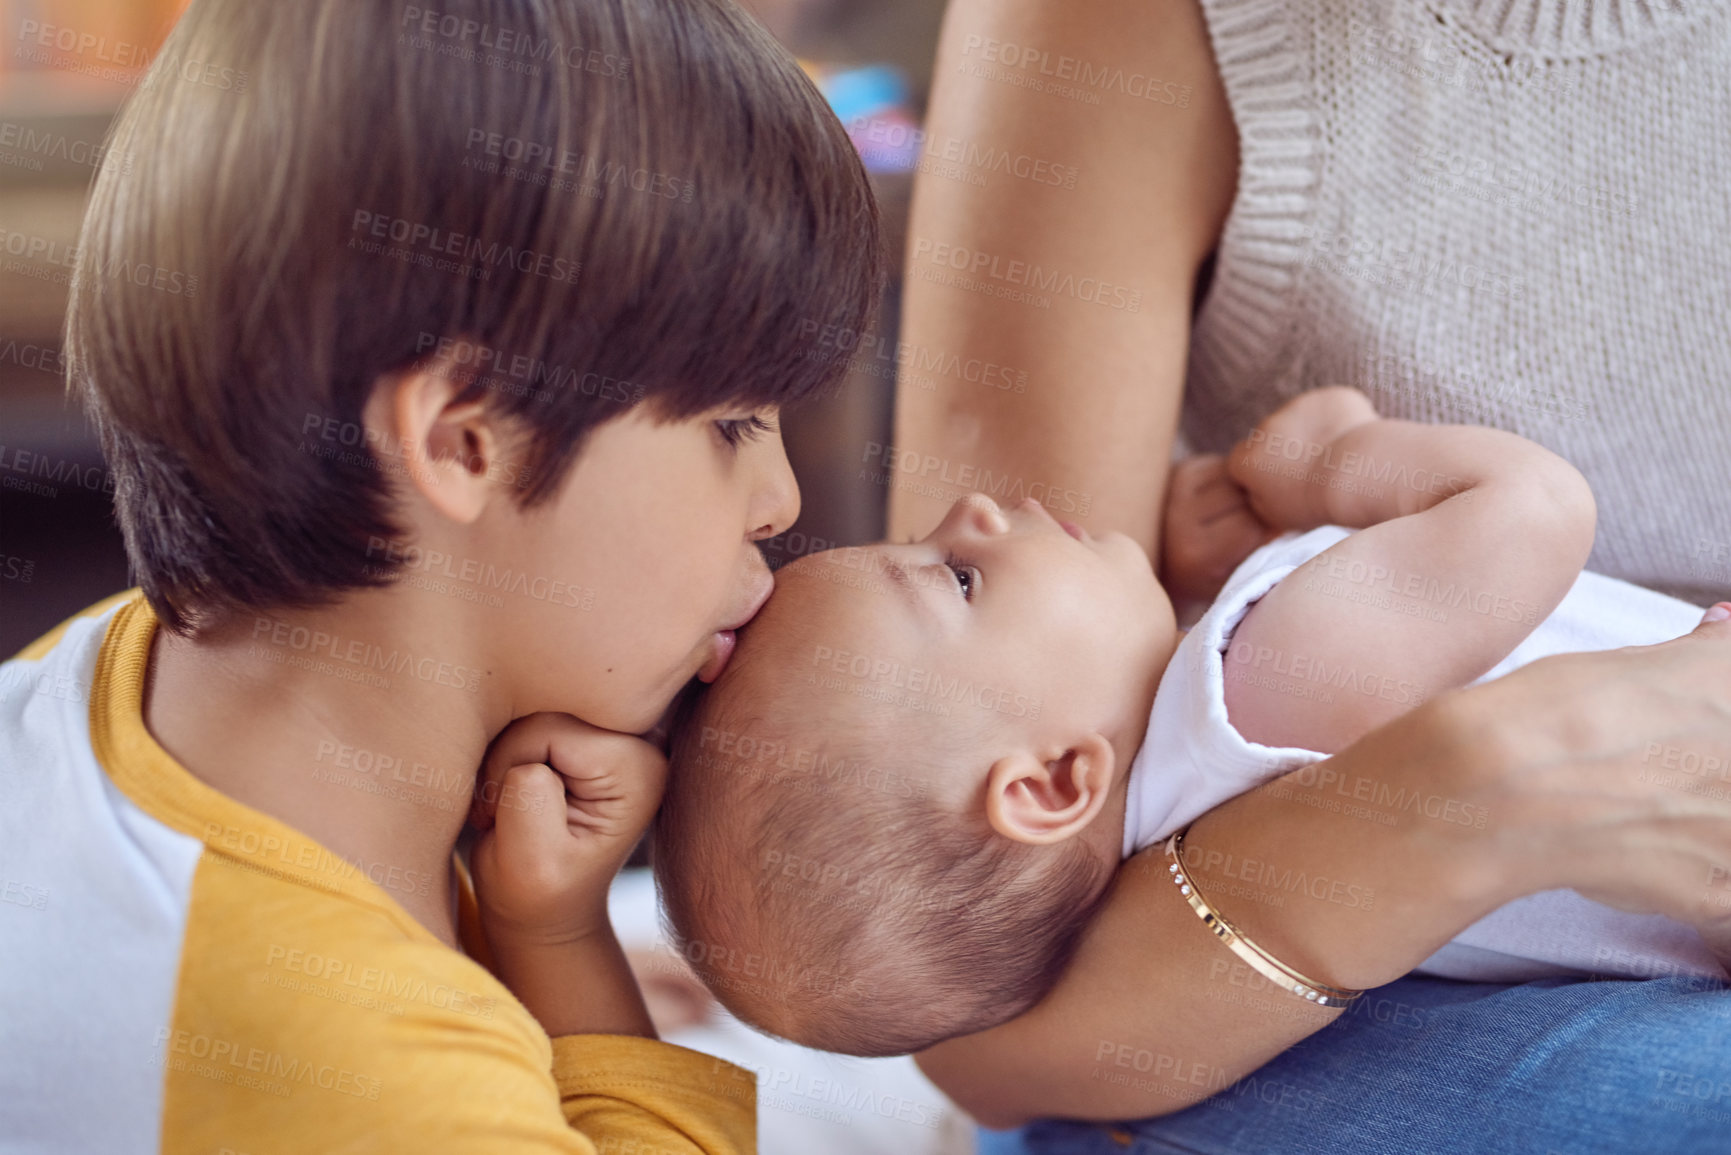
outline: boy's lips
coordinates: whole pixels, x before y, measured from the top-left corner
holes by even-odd
[[[765,571],[760,587],[754,594],[748,606],[732,623],[712,635],[712,654],[699,669],[696,676],[704,683],[713,683],[725,668],[736,646],[736,631],[755,616],[768,599],[774,587],[773,577]]]
[[[736,633],[733,628],[716,632],[713,636],[714,650],[711,657],[705,662],[696,675],[699,680],[707,684],[712,683],[718,678],[729,660],[736,645]]]

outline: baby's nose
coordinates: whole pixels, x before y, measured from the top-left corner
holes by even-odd
[[[986,494],[975,492],[963,497],[958,503],[962,508],[968,523],[981,532],[998,535],[1009,530],[1008,520],[996,501]]]

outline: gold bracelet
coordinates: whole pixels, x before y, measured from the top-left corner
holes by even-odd
[[[1332,987],[1307,978],[1261,949],[1208,905],[1197,889],[1195,880],[1183,870],[1181,857],[1187,826],[1173,835],[1167,842],[1165,853],[1174,860],[1168,869],[1174,882],[1191,907],[1215,936],[1245,962],[1275,985],[1319,1006],[1344,1008],[1364,992]]]

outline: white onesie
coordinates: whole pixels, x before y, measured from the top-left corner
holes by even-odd
[[[1229,798],[1328,756],[1307,749],[1270,747],[1245,740],[1229,722],[1224,698],[1227,652],[1233,631],[1252,605],[1283,579],[1352,532],[1325,526],[1301,535],[1289,534],[1258,550],[1235,571],[1217,600],[1181,641],[1159,684],[1146,737],[1131,765],[1124,856],[1156,843]],[[1723,975],[1695,930],[1663,916],[1628,914],[1560,889],[1522,898],[1474,923],[1420,966],[1421,973],[1460,979],[1512,982],[1559,974],[1647,977],[1676,974]],[[1601,575],[1583,572],[1557,609],[1481,681],[1491,680],[1547,655],[1657,643],[1690,632],[1704,612],[1688,603]],[[1294,787],[1295,802],[1376,821],[1401,810],[1468,826],[1485,820],[1474,808],[1438,795],[1377,791],[1375,782],[1348,782],[1320,767],[1313,780]],[[1268,677],[1284,691],[1312,696],[1364,692],[1417,706],[1427,688],[1339,666],[1282,661],[1279,655],[1245,654],[1242,648],[1231,657],[1235,677]],[[1306,878],[1264,862],[1225,863],[1227,874],[1251,886],[1226,885],[1260,901],[1280,901],[1280,893],[1295,887],[1351,905],[1373,905],[1374,886]],[[1410,598],[1361,579],[1340,584],[1392,612],[1519,613],[1519,607],[1498,602],[1482,591],[1435,585]],[[1731,766],[1662,750],[1652,756],[1652,770],[1681,790],[1731,793]],[[1293,580],[1337,580],[1319,565]]]

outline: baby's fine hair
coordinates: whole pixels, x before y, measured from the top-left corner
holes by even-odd
[[[888,727],[850,725],[850,711],[870,709],[852,696],[825,709],[789,672],[753,672],[748,629],[724,677],[686,703],[673,732],[669,788],[654,829],[653,863],[671,930],[683,955],[724,1006],[748,1024],[803,1045],[859,1056],[903,1055],[1008,1020],[1036,1003],[1058,979],[1114,872],[1076,839],[1056,846],[1029,846],[994,833],[978,803],[957,807],[944,798],[959,761],[979,757],[982,727],[947,717]]]

